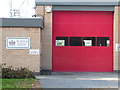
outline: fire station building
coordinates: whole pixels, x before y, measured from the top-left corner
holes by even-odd
[[[120,42],[119,38],[120,30],[120,10],[119,1],[111,0],[82,0],[64,0],[64,2],[60,0],[36,0],[36,12],[37,18],[27,19],[15,19],[11,18],[7,19],[2,19],[3,23],[1,29],[3,37],[2,38],[2,61],[7,64],[16,67],[25,67],[31,70],[36,72],[40,72],[40,70],[44,70],[72,72],[112,72],[119,69],[118,65],[119,61],[120,47]],[[9,23],[8,20],[12,20]]]

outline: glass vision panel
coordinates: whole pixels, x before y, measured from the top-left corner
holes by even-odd
[[[70,46],[82,46],[82,37],[70,37]]]
[[[56,46],[68,46],[68,37],[56,37]]]
[[[94,37],[83,37],[83,46],[96,46],[96,38]]]
[[[109,37],[97,37],[97,46],[110,46],[110,42]]]

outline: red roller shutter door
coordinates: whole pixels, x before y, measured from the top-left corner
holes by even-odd
[[[52,70],[55,71],[72,71],[91,72],[112,72],[113,70],[113,12],[109,11],[53,11],[53,20],[52,47]],[[110,46],[97,46],[97,44],[94,46],[70,46],[70,38],[73,37],[82,37],[82,41],[84,37],[94,37],[96,41],[95,41],[96,43],[98,39],[99,41],[99,37],[108,37],[110,40]],[[67,37],[68,41],[68,46],[56,46],[56,38],[58,37]]]

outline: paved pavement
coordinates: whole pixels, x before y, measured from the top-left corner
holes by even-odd
[[[53,72],[52,75],[39,75],[35,77],[40,80],[38,81],[41,83],[41,87],[44,88],[118,88],[118,73],[112,72],[61,72],[63,73],[57,72]]]

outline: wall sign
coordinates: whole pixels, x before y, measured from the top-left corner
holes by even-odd
[[[6,40],[6,48],[9,49],[30,49],[30,38],[29,37],[25,37],[21,38],[23,37],[18,38],[14,37],[7,37]]]
[[[39,55],[40,54],[39,49],[30,49],[29,52],[30,55]]]
[[[116,46],[116,51],[120,51],[120,43],[117,43]]]

